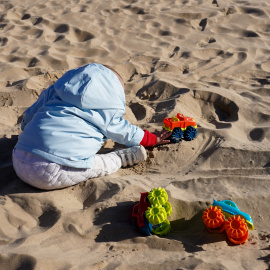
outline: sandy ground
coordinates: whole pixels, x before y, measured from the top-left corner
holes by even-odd
[[[269,196],[270,180],[270,2],[258,0],[237,1],[205,0],[102,0],[60,0],[56,1],[2,0],[0,4],[0,159],[0,269],[200,269],[270,269],[270,233]],[[69,69],[81,66],[92,61],[112,65],[123,77],[126,84],[127,109],[125,117],[131,122],[151,131],[161,128],[163,119],[181,113],[194,117],[198,125],[199,136],[194,140],[148,149],[148,161],[132,168],[123,169],[110,176],[93,179],[66,189],[45,192],[31,187],[19,180],[12,167],[11,152],[20,132],[20,123],[23,113],[37,98],[39,94]],[[254,222],[255,230],[249,232],[249,240],[243,245],[232,245],[223,234],[211,234],[206,230],[202,220],[202,211],[211,204],[213,200],[233,200],[241,210],[250,214]],[[131,216],[133,206],[139,199],[141,193],[160,186],[166,189],[174,211],[170,219],[172,228],[170,234],[164,237],[153,236],[143,237]],[[113,148],[113,143],[108,143],[103,151]]]

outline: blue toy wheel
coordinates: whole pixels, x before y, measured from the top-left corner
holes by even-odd
[[[140,227],[140,231],[145,235],[148,236],[152,235],[152,225],[146,218],[144,213],[144,226],[142,227]]]
[[[185,131],[184,136],[184,138],[186,141],[190,141],[196,138],[197,136],[197,132],[196,128],[195,128],[192,126],[188,126]]]
[[[140,230],[144,235],[149,236],[151,235],[151,232],[148,226],[143,226],[145,227],[140,227]]]
[[[181,128],[177,128],[179,127],[175,128],[174,128],[170,137],[171,144],[172,143],[177,143],[181,141],[183,137],[183,130],[182,132]]]

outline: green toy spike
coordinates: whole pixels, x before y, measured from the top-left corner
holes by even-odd
[[[168,217],[169,216],[172,214],[172,208],[171,204],[167,201],[163,206],[165,209]]]
[[[152,230],[153,233],[161,236],[167,235],[170,231],[171,227],[170,223],[168,219],[167,219],[163,221],[161,225],[162,226],[156,227],[155,226]]]
[[[161,205],[154,205],[156,206],[147,207],[149,208],[145,211],[145,215],[147,219],[152,225],[156,225],[161,223],[165,220],[167,219],[167,214],[165,208]]]
[[[159,187],[159,188],[152,189],[148,194],[148,199],[151,205],[163,205],[167,202],[168,198],[168,195],[164,188]]]

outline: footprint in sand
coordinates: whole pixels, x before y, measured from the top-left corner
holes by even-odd
[[[249,138],[250,136],[251,140],[255,141],[259,141],[260,142],[264,139],[264,135],[265,133],[263,129],[261,128],[256,128],[252,130],[251,131],[249,134]]]
[[[32,17],[31,16],[30,14],[24,14],[21,19],[22,20],[26,20]]]
[[[170,58],[174,57],[179,51],[180,49],[179,45],[178,47],[177,45],[174,49],[173,53],[170,55]]]
[[[217,42],[215,41],[217,40],[213,37],[208,38],[210,37],[208,37],[203,39],[198,43],[198,46],[203,47],[207,46],[209,44]]]
[[[205,18],[201,20],[199,24],[199,26],[203,27],[202,28],[201,31],[204,31],[206,27],[207,23],[207,18]]]
[[[32,22],[34,26],[40,24],[43,20],[43,18],[41,17],[34,17],[36,18],[32,18]]]
[[[61,34],[66,33],[65,37],[70,41],[75,42],[84,42],[90,40],[94,38],[94,35],[87,31],[84,31],[74,27],[70,27],[70,26],[66,24],[62,24],[57,26],[54,31],[55,33],[59,33]]]
[[[8,42],[8,38],[4,37],[0,37],[0,46],[6,46]]]
[[[48,207],[44,209],[42,215],[40,215],[38,219],[39,221],[39,225],[40,227],[49,228],[53,227],[57,222],[59,219],[61,215],[59,210],[52,206],[48,206]]]
[[[135,116],[138,121],[143,120],[146,116],[146,111],[145,106],[140,104],[136,102],[137,103],[131,103],[129,106]]]
[[[240,13],[249,14],[255,16],[260,17],[260,18],[266,15],[266,14],[262,9],[250,7],[241,7],[239,8],[240,12]]]
[[[236,122],[239,118],[238,114],[239,108],[235,102],[219,94],[211,92],[206,91],[194,90],[194,97],[202,101],[201,103],[200,101],[202,113],[208,121],[210,123],[215,125],[217,129],[226,128],[230,127],[232,122]]]

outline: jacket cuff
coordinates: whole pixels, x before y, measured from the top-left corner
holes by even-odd
[[[150,131],[144,130],[144,136],[141,142],[140,143],[142,146],[147,147],[152,147],[156,145],[157,141],[157,136],[155,134],[148,132]]]

